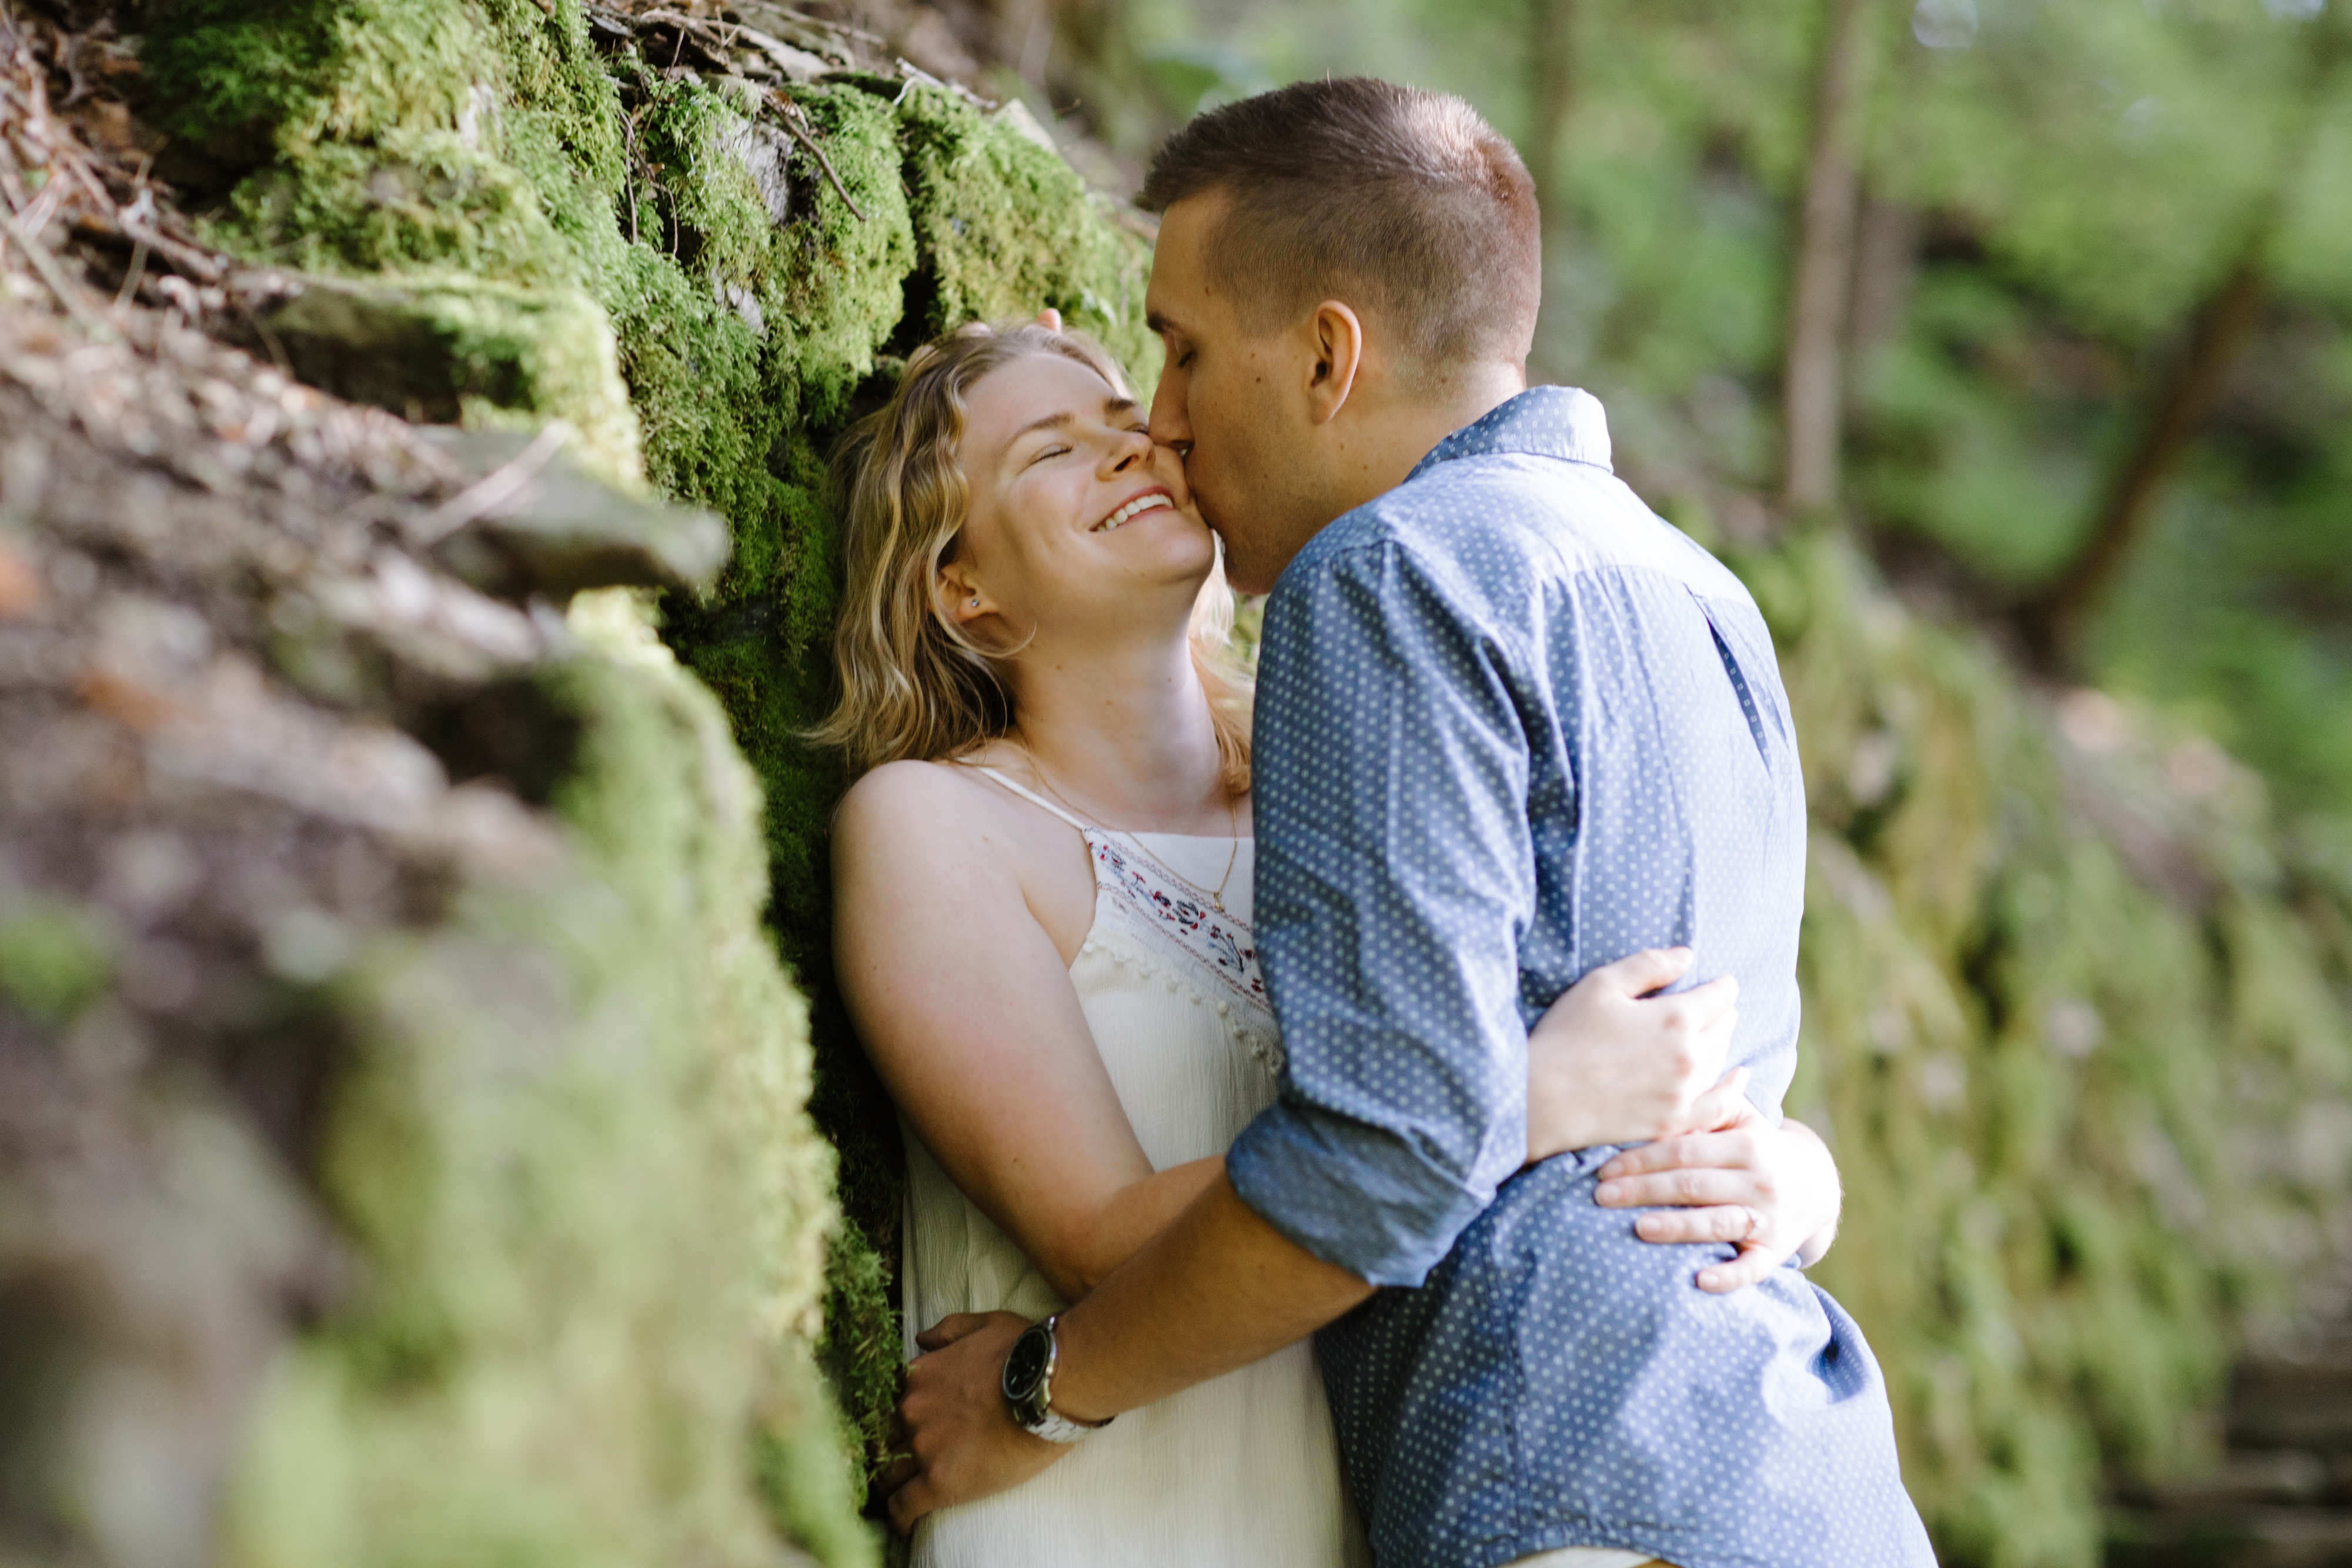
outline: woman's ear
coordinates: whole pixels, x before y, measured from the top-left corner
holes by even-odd
[[[994,612],[966,562],[944,564],[940,570],[938,579],[939,600],[950,624],[964,626]]]

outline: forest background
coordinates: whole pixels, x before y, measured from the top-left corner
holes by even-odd
[[[2243,1053],[2266,1029],[2299,1040],[2305,1085],[2342,1084],[2340,886],[2352,830],[2352,31],[2342,0],[1858,0],[1730,7],[1645,0],[1013,0],[992,10],[993,91],[1028,101],[1100,184],[1131,190],[1156,140],[1191,113],[1297,78],[1361,72],[1462,94],[1517,141],[1546,207],[1547,287],[1531,371],[1595,392],[1609,410],[1620,472],[1664,516],[1740,566],[1782,633],[1820,825],[1808,936],[1809,1062],[1796,1099],[1843,1132],[1860,1236],[1822,1275],[1891,1348],[1911,1477],[1948,1560],[2021,1563],[2179,1550],[2262,1552],[2227,1506],[2344,1499],[2341,1478],[2281,1465],[2260,1402],[2284,1396],[2320,1431],[2326,1395],[2312,1352],[2341,1309],[2342,1209],[2328,1197],[2299,1240],[2231,1204],[2239,1181],[2337,1189],[2347,1127],[2304,1106],[2274,1163],[2222,1130],[2259,1103]],[[2217,1050],[2207,1088],[2242,1101],[2158,1137],[2141,1114],[2187,1088],[2156,1018],[2184,1003]],[[2140,886],[2189,921],[2162,937],[2101,896],[2078,849],[2050,885],[2033,867],[2088,823],[2096,822]],[[2302,934],[2231,915],[2210,820],[2262,824],[2264,895],[2296,910]],[[2065,771],[2140,753],[2137,783],[2062,784],[1996,715],[2021,692]],[[2127,1234],[2133,1208],[2179,1238],[2231,1231],[2198,1286]],[[2150,1005],[2192,951],[2214,963],[2203,1000]],[[2199,1350],[2158,1324],[2195,1297],[2221,1335]],[[2245,1364],[2232,1415],[2214,1348],[2299,1356]],[[1957,640],[1861,629],[1899,606]],[[1949,1199],[1897,1204],[1872,1187],[1915,1178]],[[1887,917],[1918,939],[1873,947],[1857,931]],[[2258,956],[2273,943],[2300,951],[2295,981]],[[1962,680],[1944,660],[1961,648],[1985,662]],[[1890,590],[1822,591],[1843,571]]]
[[[1860,1317],[1887,1369],[1908,1482],[1948,1562],[2001,1567],[2322,1561],[2352,1546],[2351,1364],[2342,1353],[2352,1239],[2352,128],[2343,0],[1024,0],[782,5],[770,0],[0,0],[0,1559],[79,1564],[875,1561],[856,1483],[883,1456],[903,1329],[892,1309],[903,1176],[898,1130],[829,984],[824,826],[843,770],[799,737],[825,706],[840,538],[824,455],[929,334],[1051,303],[1152,378],[1139,308],[1153,224],[1124,204],[1156,139],[1197,109],[1297,77],[1360,69],[1465,94],[1522,146],[1545,197],[1549,277],[1534,371],[1598,393],[1634,488],[1743,574],[1773,627],[1798,721],[1811,812],[1799,1112],[1832,1138],[1850,1188],[1843,1237],[1815,1275]]]
[[[2031,667],[2160,706],[2258,768],[2290,811],[2352,811],[2352,482],[2345,309],[2352,298],[2352,94],[2341,20],[2317,0],[2133,0],[2126,4],[1954,0],[1736,7],[1589,0],[1434,4],[1413,0],[1106,0],[1013,19],[1032,76],[998,78],[1121,155],[1098,175],[1128,185],[1156,139],[1189,113],[1284,81],[1337,73],[1377,74],[1463,94],[1516,139],[1544,189],[1549,284],[1534,371],[1601,394],[1629,473],[1675,521],[1710,543],[1753,538],[1778,516],[1832,511],[1858,528],[1902,586],[2013,636]],[[1822,376],[1811,333],[1835,346],[1843,391]]]
[[[1610,412],[1620,472],[1672,521],[1740,564],[1781,630],[1801,705],[1893,663],[1864,636],[1842,672],[1783,575],[1812,541],[1863,559],[1902,605],[1983,653],[2054,720],[2062,753],[2106,754],[2136,729],[2175,798],[2263,797],[2290,903],[2314,913],[2352,833],[2352,28],[2340,0],[1862,0],[1743,7],[1610,1],[1082,0],[1000,10],[998,84],[1108,152],[1096,177],[1125,189],[1158,136],[1191,112],[1292,79],[1364,72],[1462,93],[1517,141],[1546,204],[1548,279],[1533,371],[1596,392]],[[2110,1503],[2183,1494],[2146,1478],[2209,1468],[2228,1431],[2245,1437],[2260,1368],[2242,1374],[2237,1423],[2126,1414],[2121,1382],[2164,1379],[2158,1335],[2121,1317],[2095,1331],[2141,1340],[2132,1373],[2066,1352],[2033,1301],[2066,1298],[2095,1208],[2098,1102],[2119,1085],[2036,1086],[1966,1051],[1927,1054],[1899,1119],[1980,1118],[1975,1164],[1947,1148],[1927,1179],[1975,1189],[1957,1226],[2016,1261],[2021,1216],[2010,1179],[2033,1184],[2053,1253],[2009,1277],[2021,1296],[1958,1336],[1908,1337],[1926,1320],[1969,1322],[1982,1259],[1921,1295],[1885,1288],[1896,1260],[1865,1244],[1822,1276],[1896,1343],[1913,1478],[1948,1555],[1996,1562],[2058,1557],[2083,1520],[2043,1485],[2088,1458],[2000,1394],[1999,1366],[2042,1364],[2097,1434]],[[1945,810],[1947,872],[1975,857],[1985,899],[1953,930],[1930,936],[1976,1029],[2078,1061],[2108,1045],[2150,956],[2109,908],[2070,917],[2109,927],[2105,956],[2056,958],[2069,917],[2037,923],[2008,844],[1918,787],[1935,747],[1900,676],[1876,696],[1804,727],[1820,836],[1808,950],[1816,1069],[1799,1088],[1851,1134],[1888,1103],[1855,1092],[1853,1059],[1934,1031],[1900,1019],[1899,986],[1849,967],[1822,863],[1850,845],[1915,929],[1935,926],[1904,816]],[[2268,1314],[2243,1276],[2213,1297],[2237,1346],[2316,1332]],[[2278,998],[2281,1027],[2341,1046],[2342,949],[2318,965],[2339,1000]],[[2257,939],[2190,894],[2228,986],[2276,984],[2246,961]],[[2046,787],[1986,732],[1979,709],[1972,758],[2013,809]],[[2008,1120],[2074,1124],[2069,1155],[2034,1171]],[[2011,944],[2066,977],[2038,999],[1996,977]],[[2137,874],[2178,901],[2187,883],[2141,846]],[[2109,1550],[2127,1556],[2147,1520],[2111,1511]],[[2168,1182],[2145,1144],[2128,1162],[2158,1198]],[[2307,1291],[2331,1247],[2288,1246]],[[1935,1222],[1916,1209],[1889,1226],[1924,1249]],[[2309,1372],[2281,1384],[2315,1413],[2326,1397]],[[1961,1407],[2000,1430],[1954,1442]],[[2209,1551],[2226,1551],[2233,1527],[2207,1521]],[[2244,1481],[2242,1501],[2298,1495]],[[2164,1297],[2153,1268],[2133,1288]]]

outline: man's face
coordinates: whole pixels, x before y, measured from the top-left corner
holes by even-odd
[[[1286,332],[1253,337],[1244,330],[1234,300],[1213,285],[1203,244],[1224,199],[1213,193],[1180,201],[1163,214],[1146,301],[1149,321],[1162,341],[1166,356],[1149,421],[1152,438],[1184,454],[1186,475],[1201,515],[1224,541],[1228,579],[1242,592],[1265,592],[1324,517],[1314,516],[1313,444],[1303,400],[1291,394],[1296,348]]]

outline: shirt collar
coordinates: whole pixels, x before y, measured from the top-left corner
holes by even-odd
[[[1588,464],[1611,471],[1611,447],[1605,413],[1600,401],[1580,389],[1549,385],[1529,388],[1443,440],[1414,467],[1407,481],[1417,479],[1441,463],[1467,456],[1517,454],[1553,457]]]

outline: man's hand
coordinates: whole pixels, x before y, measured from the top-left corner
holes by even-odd
[[[886,1498],[893,1529],[905,1535],[923,1515],[950,1504],[971,1501],[1007,1490],[1045,1469],[1068,1451],[1068,1447],[1035,1437],[1016,1425],[1002,1392],[1002,1371],[1013,1344],[1030,1322],[1015,1313],[1001,1312],[982,1314],[953,1314],[917,1336],[922,1353],[908,1366],[906,1392],[893,1425],[900,1453],[876,1483]]]
[[[1833,1239],[1843,1195],[1835,1162],[1817,1134],[1791,1119],[1776,1129],[1742,1099],[1734,1122],[1723,1128],[1669,1138],[1620,1154],[1601,1169],[1595,1202],[1612,1208],[1670,1206],[1636,1218],[1636,1235],[1649,1242],[1730,1242],[1739,1249],[1737,1259],[1700,1270],[1696,1283],[1705,1291],[1722,1294],[1765,1279],[1792,1254],[1809,1265],[1825,1253]]]

